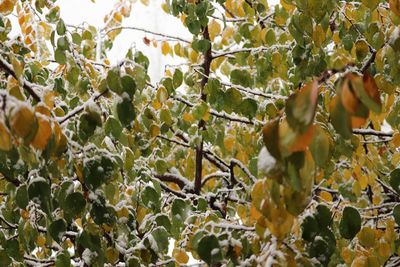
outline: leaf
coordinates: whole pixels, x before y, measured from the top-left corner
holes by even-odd
[[[255,117],[258,109],[258,106],[257,101],[251,98],[246,98],[244,99],[243,99],[238,107],[238,109],[242,114],[251,119]]]
[[[340,100],[336,95],[331,101],[330,104],[330,115],[332,124],[335,129],[343,138],[347,139],[351,138],[352,134],[352,131],[351,118],[346,111],[342,104]]]
[[[376,113],[381,113],[382,109],[382,104],[381,102],[379,90],[374,78],[367,72],[365,72],[363,76],[363,80],[364,88],[368,97],[367,99],[366,99],[364,104]]]
[[[29,200],[33,201],[38,204],[39,204],[43,211],[47,213],[48,214],[50,214],[51,209],[50,211],[51,191],[50,186],[44,178],[40,177],[39,178],[35,178],[30,181],[28,188],[28,192]]]
[[[328,207],[324,204],[319,204],[316,208],[315,218],[320,228],[321,229],[329,227],[332,223],[332,213]]]
[[[136,117],[136,113],[134,107],[132,103],[129,99],[124,98],[122,99],[117,104],[116,109],[118,118],[122,125],[122,126],[126,127],[130,127]]]
[[[161,206],[160,197],[161,197],[153,187],[148,186],[143,190],[142,195],[142,197],[141,198],[143,203],[147,208],[155,210],[159,210],[160,206]]]
[[[379,0],[362,0],[363,5],[364,5],[370,9],[373,10],[376,8],[381,1]]]
[[[179,87],[182,84],[183,80],[183,74],[181,70],[177,69],[176,69],[173,76],[173,85],[175,89]]]
[[[192,44],[193,50],[194,48],[197,52],[204,53],[211,49],[211,44],[209,40],[203,39],[199,40],[194,40]]]
[[[216,236],[212,235],[209,235],[202,237],[198,244],[197,251],[198,254],[203,261],[210,265],[220,262],[223,258],[222,250],[219,244],[219,242]]]
[[[17,206],[22,209],[26,209],[27,206],[29,202],[28,190],[26,185],[22,184],[24,185],[20,185],[17,189],[15,199]]]
[[[118,140],[119,140],[123,130],[123,128],[120,122],[112,116],[109,116],[104,126],[104,128],[106,135],[111,136],[113,139]]]
[[[43,117],[44,116],[38,116],[38,129],[34,138],[33,139],[30,144],[35,148],[43,151],[46,147],[52,134],[52,130],[51,125],[48,119]]]
[[[64,219],[59,219],[54,221],[49,225],[48,231],[50,235],[56,242],[60,242],[62,238],[67,229],[67,225]]]
[[[3,0],[1,1],[0,2],[0,12],[3,16],[7,16],[7,15],[11,14],[17,1],[15,0]]]
[[[84,181],[86,185],[89,189],[94,190],[102,185],[112,178],[113,170],[113,162],[109,157],[105,156],[97,157],[86,161],[84,165],[83,173]]]
[[[363,246],[366,248],[371,248],[375,246],[375,230],[370,227],[363,227],[359,233],[358,234],[358,239],[362,246]]]
[[[38,127],[38,123],[36,117],[31,109],[24,105],[20,105],[15,109],[11,112],[11,129],[13,133],[20,137],[29,139],[28,137],[32,136],[32,139],[35,135]]]
[[[113,68],[108,71],[106,81],[107,79],[107,84],[109,89],[114,92],[120,95],[122,94],[123,90],[122,84],[120,76],[120,72],[119,68]]]
[[[231,72],[230,77],[232,83],[241,85],[245,87],[251,87],[253,84],[253,79],[249,72],[245,70],[235,69]]]
[[[291,95],[286,102],[285,111],[287,116],[287,120],[290,127],[296,131],[303,133],[308,130],[308,126],[312,124],[315,114],[317,104],[318,92],[318,81],[314,80],[304,86],[297,92]]]
[[[400,169],[395,169],[390,173],[390,177],[389,181],[390,185],[396,192],[400,194]]]
[[[122,91],[123,92],[127,93],[130,99],[133,99],[134,95],[136,91],[136,83],[134,79],[129,75],[124,75],[121,77],[121,81]]]
[[[393,209],[393,216],[395,221],[397,225],[400,225],[400,204],[396,204],[396,205]]]
[[[341,220],[339,226],[340,233],[343,238],[349,239],[353,239],[360,230],[361,228],[361,217],[359,213],[355,208],[348,206],[346,206],[343,211],[342,219]]]
[[[171,51],[171,49],[169,43],[165,41],[163,41],[161,47],[162,54],[165,55],[169,54]]]
[[[0,121],[0,150],[6,151],[10,151],[11,150],[13,146],[11,138],[11,134],[2,121]]]
[[[297,136],[293,143],[292,143],[288,149],[289,152],[294,152],[305,151],[310,143],[314,140],[313,139],[315,131],[315,127],[316,126],[312,125],[308,127],[307,131],[302,134]]]
[[[310,151],[316,164],[320,167],[322,168],[327,162],[329,158],[330,154],[330,139],[327,133],[318,125],[315,128],[315,132],[314,137],[311,142],[309,146]]]
[[[312,242],[319,232],[319,226],[318,222],[314,216],[308,216],[306,217],[305,217],[302,224],[301,223],[302,234],[302,238],[307,241],[310,242]]]
[[[74,218],[80,215],[83,211],[86,205],[86,202],[81,192],[72,192],[66,196],[64,204],[62,207],[66,213],[70,216]]]
[[[157,253],[165,252],[168,248],[169,243],[168,238],[168,234],[164,227],[157,227],[156,229],[152,231],[151,235],[148,239],[150,243],[151,248]]]
[[[263,141],[269,152],[274,158],[278,160],[281,158],[281,154],[279,144],[279,122],[280,118],[279,117],[275,119],[268,122],[263,128]]]

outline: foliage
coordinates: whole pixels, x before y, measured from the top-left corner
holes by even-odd
[[[192,36],[191,40],[122,24],[129,15],[134,1],[120,0],[105,18],[105,26],[101,31],[88,24],[68,25],[62,20],[56,0],[0,0],[0,150],[1,196],[0,265],[66,266],[84,264],[91,266],[115,265],[122,262],[129,266],[173,266],[187,264],[190,257],[211,266],[291,266],[296,264],[307,266],[378,266],[399,263],[400,184],[399,119],[400,101],[397,90],[400,83],[400,2],[396,0],[383,1],[281,0],[280,5],[269,6],[267,0],[166,0],[160,7],[167,13],[180,19]],[[118,66],[110,66],[107,54],[121,30],[144,31],[143,42],[165,55],[179,58],[186,63],[167,67],[162,81],[152,81],[147,73],[151,61],[141,52],[131,48]],[[10,37],[12,14],[17,14],[21,37]]]

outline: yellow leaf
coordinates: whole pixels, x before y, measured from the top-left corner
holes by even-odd
[[[54,103],[55,93],[52,91],[46,91],[44,94],[44,99],[43,99],[45,104],[46,104],[49,109],[53,109],[55,102]]]
[[[118,219],[119,218],[124,217],[128,218],[129,216],[129,209],[128,211],[127,207],[123,206],[123,207],[116,211]]]
[[[11,150],[12,148],[11,134],[2,121],[0,121],[0,150],[7,151]]]
[[[151,137],[155,137],[159,135],[160,134],[160,130],[159,126],[152,124],[150,127],[150,135]]]
[[[229,136],[224,139],[224,146],[226,150],[231,151],[233,150],[235,143],[235,138],[233,136]]]
[[[16,3],[16,0],[0,0],[0,13],[3,15],[9,15],[13,10]]]
[[[22,105],[18,107],[17,106],[16,110],[13,110],[11,116],[11,130],[18,136],[24,138],[29,137],[27,136],[31,134],[31,132],[36,131],[37,126],[37,120],[33,112],[29,107]]]
[[[112,263],[113,263],[117,262],[119,257],[119,251],[112,247],[108,247],[106,250],[105,256],[106,255],[107,262]]]
[[[171,49],[169,43],[165,41],[163,41],[161,47],[162,54],[165,55],[169,54],[171,51]]]
[[[31,145],[35,148],[40,150],[44,150],[45,149],[50,138],[52,133],[52,130],[50,122],[45,118],[41,116],[38,116],[38,130],[34,138],[31,143]]]
[[[316,47],[320,47],[325,40],[326,36],[326,34],[321,25],[316,25],[316,26],[313,32],[313,40],[316,46]]]
[[[186,264],[188,262],[189,258],[186,252],[183,250],[179,248],[174,248],[172,255],[179,264]]]
[[[35,112],[37,112],[44,115],[48,117],[51,117],[51,112],[48,107],[44,104],[43,103],[39,103],[36,107],[35,105]]]
[[[185,112],[182,117],[182,118],[185,122],[192,123],[194,121],[194,117],[190,114],[191,113]]]
[[[318,195],[321,197],[321,198],[327,202],[331,202],[333,201],[333,197],[332,196],[329,192],[323,191]]]
[[[37,238],[36,242],[39,247],[43,247],[44,246],[46,242],[46,238],[42,235],[39,235]]]
[[[214,19],[210,21],[208,25],[209,33],[211,41],[214,41],[214,38],[218,35],[219,35],[221,31],[221,27],[219,23]]]

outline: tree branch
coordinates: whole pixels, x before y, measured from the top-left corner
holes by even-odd
[[[193,191],[193,186],[191,182],[185,178],[184,177],[169,173],[164,173],[166,174],[154,174],[153,176],[158,179],[164,182],[171,182],[177,184],[180,188],[181,190],[185,190],[190,192]]]
[[[212,173],[208,175],[203,178],[201,187],[204,187],[207,182],[212,179],[218,178],[222,178],[224,180],[229,184],[229,180],[226,178],[229,177],[229,173],[225,172],[215,172],[217,173]]]
[[[87,105],[92,102],[97,100],[104,95],[109,92],[109,89],[107,89],[102,92],[103,93],[98,93],[83,104],[77,107],[66,115],[58,120],[59,123],[62,124],[64,123],[73,117],[77,115],[84,110]]]
[[[194,190],[196,194],[199,194],[201,189],[202,172],[203,164],[202,166],[203,152],[203,139],[202,137],[200,143],[196,148],[196,158],[195,173]],[[200,84],[201,88],[201,93],[200,100],[206,102],[207,100],[207,96],[205,92],[204,93],[204,88],[208,81],[208,76],[210,72],[210,68],[212,60],[212,52],[211,47],[206,51],[205,51],[203,55],[204,59],[202,66],[205,74],[202,79]],[[210,41],[208,26],[205,26],[203,30],[203,39],[209,41]],[[200,132],[206,130],[206,122],[201,119],[198,125],[198,129]]]
[[[183,38],[170,35],[156,32],[152,31],[142,28],[131,26],[119,26],[121,27],[116,27],[109,29],[106,31],[105,31],[104,35],[106,35],[111,32],[114,31],[126,29],[131,30],[139,31],[143,32],[157,36],[168,38],[186,43],[191,44],[191,41],[184,39]]]
[[[353,129],[353,133],[365,136],[366,135],[370,135],[382,137],[392,137],[393,135],[393,131],[387,132],[382,131],[378,131],[371,129]]]
[[[12,67],[12,65],[7,62],[1,55],[0,58],[0,68],[4,70],[7,73],[15,78],[16,80],[20,82],[22,86],[32,97],[35,101],[40,102],[41,102],[41,97],[37,94],[33,88],[38,86],[27,81],[21,77],[20,80],[17,76],[15,72]]]

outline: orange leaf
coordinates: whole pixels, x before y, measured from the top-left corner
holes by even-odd
[[[341,100],[344,107],[348,112],[352,114],[356,113],[358,106],[360,103],[359,99],[357,97],[351,88],[350,88],[348,80],[343,81],[343,85],[341,93]]]
[[[38,130],[34,138],[31,143],[31,145],[35,148],[40,150],[44,150],[45,149],[50,138],[52,133],[52,129],[49,121],[43,117],[42,116],[38,116]]]
[[[378,104],[381,106],[382,104],[381,102],[379,90],[374,78],[367,72],[365,72],[363,78],[364,87],[368,96]]]
[[[295,141],[289,148],[289,152],[297,152],[306,150],[307,146],[311,143],[314,136],[315,130],[315,125],[311,125],[304,134],[301,135],[297,137]]]

